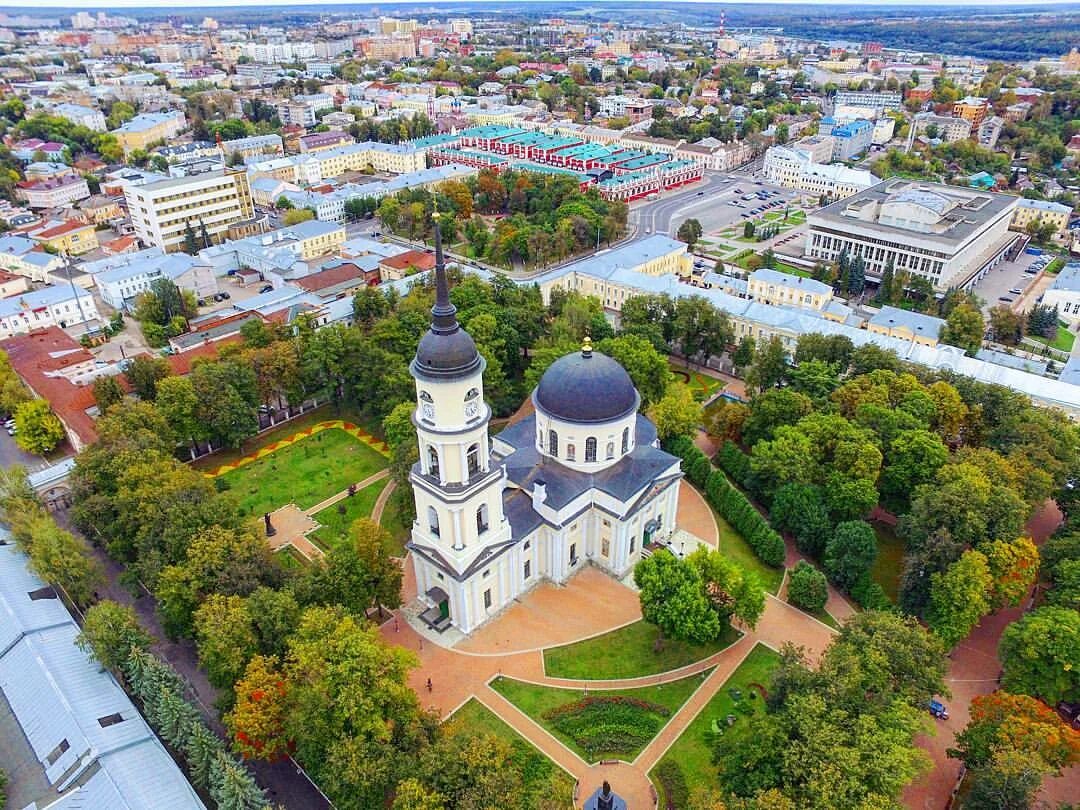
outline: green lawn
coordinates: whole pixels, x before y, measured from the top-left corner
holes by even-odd
[[[550,804],[538,803],[542,806],[572,807],[575,780],[506,723],[473,697],[455,712],[448,720],[476,736],[486,733],[496,736],[509,744],[513,753],[513,758],[521,772],[527,796],[545,797],[551,800]]]
[[[740,704],[750,706],[756,711],[763,711],[763,701],[759,695],[751,698],[750,684],[759,684],[767,689],[771,674],[779,662],[779,655],[765,646],[758,644],[680,736],[649,775],[660,794],[659,808],[665,807],[667,800],[663,781],[658,774],[666,768],[681,773],[688,786],[715,785],[718,778],[718,772],[711,762],[712,748],[706,740],[706,734],[711,732],[713,721],[718,721],[721,728],[726,728],[725,718],[732,713],[737,717],[736,723],[746,722],[741,710],[737,709],[731,690],[741,690]]]
[[[1053,342],[1041,336],[1033,335],[1027,335],[1030,339],[1037,342],[1065,352],[1071,352],[1075,343],[1076,335],[1068,329],[1068,324],[1059,321],[1059,327]]]
[[[595,761],[608,758],[618,758],[630,761],[644,748],[648,741],[618,747],[613,750],[597,751],[591,756],[573,739],[555,728],[553,724],[543,717],[545,712],[580,701],[586,694],[576,689],[559,689],[535,685],[500,676],[491,682],[491,687],[501,694],[586,761]],[[669,712],[668,716],[658,718],[656,714],[640,712],[656,723],[656,733],[700,685],[711,670],[667,684],[620,690],[597,690],[588,693],[591,697],[626,697],[664,706]],[[602,720],[596,727],[603,728]]]
[[[292,502],[305,509],[386,467],[388,463],[386,458],[342,429],[332,427],[266,455],[262,458],[219,476],[237,496],[241,514],[259,515]]]
[[[895,603],[898,598],[900,576],[903,568],[905,547],[904,542],[896,536],[893,527],[879,522],[873,522],[873,527],[878,539],[878,555],[871,572],[872,579],[882,587],[889,598]]]
[[[205,471],[212,471],[223,465],[231,464],[244,457],[280,440],[288,438],[300,431],[322,422],[341,419],[357,425],[378,438],[383,438],[381,426],[378,422],[366,419],[358,413],[347,408],[336,410],[329,403],[313,409],[294,419],[281,424],[274,428],[249,439],[238,449],[227,448],[199,458],[190,465],[194,468]]]
[[[670,671],[703,659],[736,641],[742,635],[729,626],[725,627],[721,637],[710,643],[700,645],[666,639],[658,652],[654,649],[660,631],[654,626],[642,620],[594,638],[559,647],[549,648],[544,651],[545,672],[548,676],[590,680],[620,679],[637,677]]]
[[[410,538],[412,526],[411,511],[413,507],[407,505],[412,499],[412,494],[408,487],[404,490],[397,488],[389,498],[387,502],[379,523],[392,534],[398,555],[404,556],[405,545]]]
[[[345,498],[340,502],[317,513],[313,517],[321,526],[307,536],[324,550],[343,542],[347,537],[349,528],[358,518],[370,516],[379,495],[388,483],[389,479],[382,479],[358,491],[354,496]]]
[[[294,570],[302,569],[308,562],[300,553],[290,546],[285,546],[274,553],[274,556],[283,568]]]
[[[745,569],[755,572],[768,592],[776,594],[783,578],[784,568],[774,568],[767,565],[758,558],[745,540],[710,504],[719,529],[719,539],[718,550],[726,556],[742,565]]]

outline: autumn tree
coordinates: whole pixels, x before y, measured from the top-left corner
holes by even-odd
[[[245,759],[274,760],[289,753],[292,746],[284,733],[286,705],[286,695],[284,678],[273,659],[262,655],[256,655],[248,661],[242,677],[235,683],[234,690],[237,699],[234,708],[223,719],[231,737],[233,748]]]
[[[1026,695],[1014,695],[1000,690],[989,694],[976,696],[971,703],[971,718],[965,729],[956,736],[956,749],[949,749],[949,756],[963,760],[967,767],[973,769],[983,767],[989,763],[995,751],[1007,748],[1036,754],[1052,767],[1059,770],[1080,762],[1080,733],[1062,720],[1056,712],[1040,701]]]

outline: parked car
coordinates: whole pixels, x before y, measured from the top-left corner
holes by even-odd
[[[1007,303],[1011,303],[1015,300],[1013,298],[1006,296],[1002,296],[998,298],[999,301]]]
[[[9,436],[14,437],[17,432],[17,428],[14,424],[10,427],[6,429]]]
[[[1014,288],[1009,290],[1010,294],[1017,295],[1021,295],[1023,291],[1018,288]]]
[[[220,295],[222,300],[228,300],[232,297],[228,291],[222,291],[218,294]]]
[[[936,700],[931,700],[928,706],[930,714],[937,719],[945,720],[949,719],[949,714],[945,705]]]
[[[269,292],[273,290],[274,288],[272,284],[266,284],[259,289],[259,294],[264,294]]]

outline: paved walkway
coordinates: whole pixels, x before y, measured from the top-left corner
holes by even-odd
[[[307,515],[313,516],[319,512],[334,505],[349,496],[349,491],[348,488],[322,501],[308,509],[304,510]],[[355,490],[358,491],[378,481],[387,478],[390,474],[389,468],[385,468],[355,484]]]
[[[711,509],[701,493],[690,485],[683,483],[680,487],[677,509],[676,526],[686,531],[710,545],[715,549],[719,542],[719,530]]]
[[[390,497],[396,489],[397,481],[390,481],[383,489],[380,493],[374,505],[371,518],[377,523],[381,523],[381,518]]]

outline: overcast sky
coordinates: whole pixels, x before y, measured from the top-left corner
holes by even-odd
[[[844,5],[919,6],[977,6],[981,8],[1007,8],[1030,5],[1077,4],[1075,0],[872,0],[827,0],[827,4]],[[46,7],[54,7],[105,10],[113,8],[177,8],[176,0],[110,0],[104,3],[87,0],[35,0],[31,3],[26,0],[11,2],[0,2],[0,8],[31,9]],[[196,0],[188,5],[195,8],[226,6],[315,5],[330,5],[357,4],[353,0],[241,0]],[[680,0],[688,3],[705,2],[721,5],[762,4],[821,5],[821,1],[810,3],[805,0]],[[461,0],[421,0],[421,2],[406,2],[405,5],[426,6],[453,5]],[[510,6],[510,0],[468,0],[472,3],[481,2]],[[398,4],[391,1],[387,3],[370,2],[366,5],[379,6],[385,11]],[[589,4],[590,0],[575,0],[573,4],[576,8]],[[625,3],[644,3],[652,0],[620,0]]]

